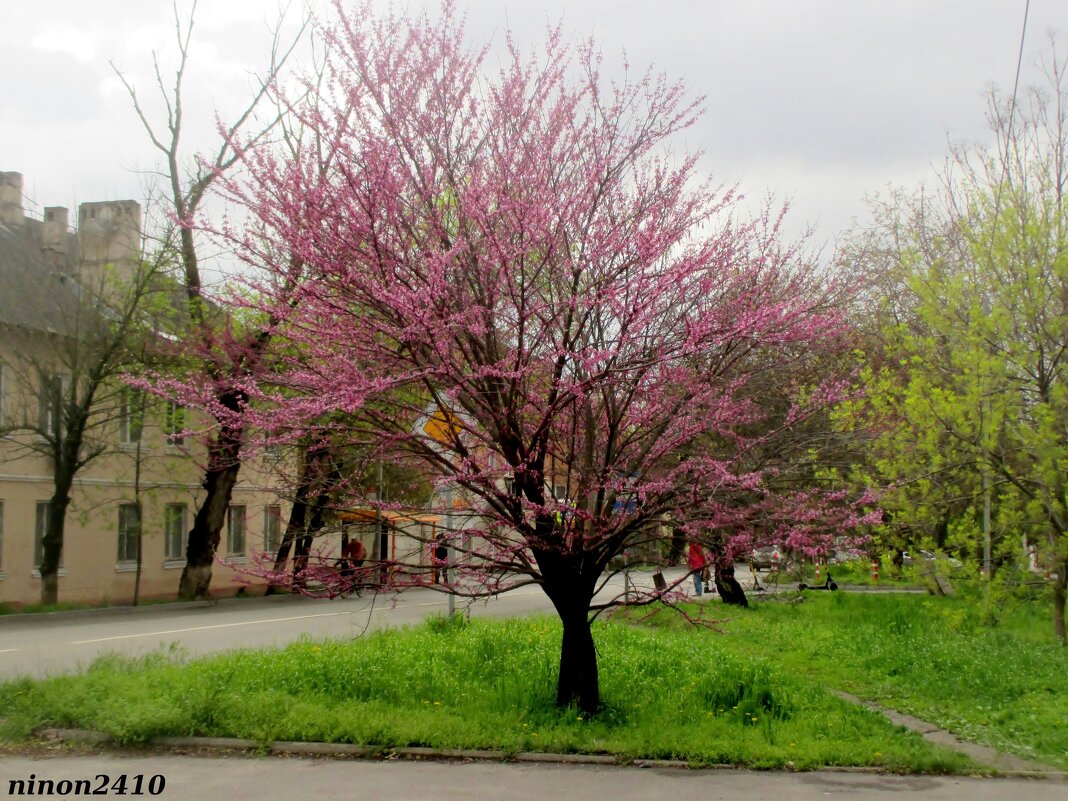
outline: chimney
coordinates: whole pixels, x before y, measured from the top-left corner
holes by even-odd
[[[69,252],[68,218],[69,214],[68,209],[64,207],[45,207],[42,231],[42,248],[46,256],[57,262],[64,261]]]
[[[139,204],[132,200],[81,203],[78,207],[78,243],[81,262],[86,266],[100,266],[108,263],[123,266],[127,272],[136,267],[141,257],[141,209]]]
[[[22,225],[24,218],[22,202],[23,178],[21,173],[15,172],[0,172],[0,222],[6,223],[10,225]]]

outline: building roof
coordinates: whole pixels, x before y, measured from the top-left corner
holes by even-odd
[[[39,221],[26,219],[23,225],[13,225],[0,221],[0,323],[40,332],[73,333],[78,305],[78,287],[73,279],[69,257],[47,257],[41,243]]]

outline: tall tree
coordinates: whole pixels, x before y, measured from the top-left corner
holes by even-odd
[[[1006,555],[1020,554],[1020,536],[1035,544],[1057,577],[1052,583],[1054,630],[1065,640],[1065,608],[1068,573],[1068,515],[1064,466],[1068,461],[1068,214],[1065,203],[1068,163],[1068,73],[1054,46],[1046,60],[1048,84],[1016,104],[992,94],[989,117],[995,143],[990,148],[955,147],[939,191],[884,208],[873,267],[896,277],[891,282],[904,289],[904,300],[896,299],[886,325],[887,362],[868,376],[872,389],[868,411],[882,421],[875,468],[900,483],[902,499],[918,490],[927,499],[919,520],[980,554],[989,547],[985,538],[1000,529]]]
[[[267,139],[279,124],[284,113],[270,103],[271,89],[303,36],[304,25],[283,45],[281,20],[273,38],[268,66],[246,106],[230,122],[220,123],[219,145],[210,153],[189,161],[184,151],[186,77],[190,57],[197,3],[193,0],[186,15],[181,13],[177,3],[172,4],[179,60],[172,76],[165,78],[157,53],[153,57],[156,83],[164,108],[163,123],[153,122],[129,79],[116,67],[112,66],[128,92],[137,115],[154,148],[162,154],[170,211],[179,224],[166,229],[181,262],[188,301],[190,325],[187,338],[200,361],[204,383],[210,386],[213,402],[204,407],[215,420],[208,438],[203,485],[205,493],[188,536],[187,561],[180,578],[179,596],[186,599],[206,596],[209,590],[213,563],[233,491],[238,478],[247,431],[240,415],[247,401],[245,383],[270,342],[270,335],[261,328],[234,330],[214,312],[206,295],[194,224],[212,185],[239,161],[235,144],[240,136],[248,145]]]
[[[338,414],[334,435],[374,443],[380,455],[420,459],[450,494],[472,500],[477,514],[451,542],[457,565],[445,589],[474,598],[534,582],[548,594],[564,626],[556,701],[593,713],[599,706],[598,671],[590,618],[621,599],[596,597],[609,562],[636,538],[655,536],[666,518],[698,540],[718,528],[722,497],[762,485],[762,473],[744,467],[763,413],[744,390],[769,365],[839,346],[836,297],[794,247],[782,245],[777,214],[742,220],[734,191],[720,191],[696,174],[697,155],[671,158],[666,143],[701,113],[681,87],[651,73],[609,84],[600,74],[600,56],[590,45],[568,46],[559,30],[549,31],[544,52],[526,57],[511,39],[500,70],[488,71],[484,49],[470,49],[451,3],[439,18],[377,16],[367,3],[348,13],[338,6],[338,24],[323,31],[326,68],[313,102],[290,108],[336,154],[325,171],[319,158],[281,158],[266,147],[245,150],[249,182],[226,181],[227,192],[250,209],[250,228],[230,240],[260,278],[253,291],[232,299],[279,321],[272,336],[287,341],[251,388],[246,418],[267,431],[304,436],[307,422]],[[294,253],[309,278],[297,288],[290,279]],[[731,445],[713,453],[696,445],[711,434]],[[419,557],[397,568],[420,570]],[[189,401],[205,400],[189,385]]]

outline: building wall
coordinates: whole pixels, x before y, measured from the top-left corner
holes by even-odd
[[[135,502],[135,474],[140,461],[140,483],[143,508],[141,597],[174,597],[184,562],[184,550],[175,558],[167,558],[165,543],[164,518],[167,504],[185,504],[183,535],[187,534],[204,493],[199,484],[204,454],[204,445],[189,437],[181,447],[168,444],[161,422],[162,411],[148,412],[139,450],[135,444],[122,444],[121,421],[109,417],[90,429],[94,446],[105,445],[109,450],[78,472],[67,514],[59,589],[61,602],[128,601],[133,599],[136,563],[119,562],[120,506]],[[0,602],[24,604],[39,601],[40,583],[35,567],[34,545],[37,526],[37,504],[49,501],[54,489],[48,457],[27,447],[33,435],[22,433],[0,438]],[[245,553],[234,558],[237,565],[249,564],[266,545],[266,507],[278,506],[276,517],[280,536],[290,509],[267,487],[276,481],[270,470],[255,460],[244,466],[231,505],[245,507]],[[2,385],[4,412],[9,422],[26,413],[35,414],[36,389],[16,379],[33,377],[15,366],[17,360],[2,347],[13,338],[4,336],[0,325],[0,364],[4,365]],[[234,594],[251,579],[231,567],[216,565],[211,588],[218,594]],[[226,556],[227,530],[223,531],[219,554]]]
[[[134,595],[136,561],[119,557],[137,555],[131,546],[120,555],[120,518],[122,506],[135,501],[135,475],[139,464],[143,510],[140,596],[146,599],[176,597],[185,552],[169,558],[166,552],[165,519],[167,504],[185,504],[183,534],[187,534],[204,493],[199,484],[205,447],[190,437],[179,447],[166,441],[162,400],[147,415],[140,446],[123,442],[122,425],[115,412],[114,395],[122,387],[110,386],[111,405],[100,404],[90,431],[90,447],[102,447],[105,452],[77,474],[66,519],[59,587],[60,602],[128,602]],[[22,274],[6,291],[25,293],[27,302],[50,286],[44,276],[98,269],[105,265],[134,266],[140,255],[140,206],[131,200],[80,205],[78,234],[67,230],[67,209],[47,207],[43,221],[23,216],[21,193],[22,177],[17,173],[0,173],[0,227],[0,249],[7,243],[37,243],[29,280]],[[0,435],[0,603],[26,604],[40,601],[40,580],[36,570],[35,547],[39,504],[48,501],[54,492],[49,458],[29,447],[35,435],[24,431]],[[41,367],[48,372],[65,373],[64,341],[54,321],[35,327],[29,314],[13,324],[0,318],[0,427],[37,418]],[[277,482],[268,463],[254,460],[243,466],[231,505],[245,507],[245,553],[233,555],[233,566],[215,565],[211,591],[220,595],[234,594],[252,581],[240,568],[254,562],[265,545],[266,508],[278,505],[279,536],[290,511],[268,488]],[[218,555],[227,557],[227,532],[224,528]],[[33,270],[42,270],[42,281],[35,283]],[[10,244],[8,255],[24,251]],[[198,427],[195,417],[186,424],[191,430]]]
[[[123,487],[78,482],[67,517],[59,585],[60,602],[130,602],[134,594],[136,563],[118,561],[120,505],[130,500]],[[34,549],[37,503],[47,501],[52,491],[49,482],[22,476],[14,480],[7,474],[0,476],[0,501],[3,505],[2,577],[0,581],[0,602],[19,604],[36,603],[40,596],[40,579],[34,565]],[[145,495],[143,524],[141,598],[175,598],[184,558],[170,559],[165,555],[164,509],[167,503],[187,504],[186,532],[196,509],[197,493],[192,486],[156,485]],[[263,545],[264,508],[275,499],[248,486],[236,489],[233,503],[247,505],[246,556],[235,560],[242,567]],[[229,596],[249,584],[260,584],[229,566],[217,564],[213,573],[212,593]]]

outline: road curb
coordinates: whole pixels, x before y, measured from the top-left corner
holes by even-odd
[[[299,603],[310,599],[300,595],[277,593],[279,594],[207,599],[192,601],[180,601],[148,604],[135,606],[106,606],[72,610],[45,612],[13,613],[0,615],[0,626],[31,622],[38,623],[48,623],[68,620],[112,616],[119,617],[164,611],[237,606],[242,607],[290,602]]]
[[[155,737],[144,743],[146,747],[167,750],[187,750],[256,753],[267,755],[390,760],[489,762],[616,767],[629,767],[641,769],[698,770],[753,770],[744,766],[728,764],[693,765],[682,760],[660,759],[632,759],[622,756],[603,754],[566,754],[542,752],[528,752],[512,753],[494,750],[370,746],[342,743],[279,741],[268,744],[249,739],[220,737],[192,737]],[[79,729],[43,728],[35,732],[39,738],[55,742],[105,747],[118,746],[106,733]],[[1068,772],[1046,771],[1006,771],[997,771],[997,777],[1068,781]],[[806,772],[817,773],[846,773],[883,775],[889,772],[884,769],[855,766],[829,766]]]

